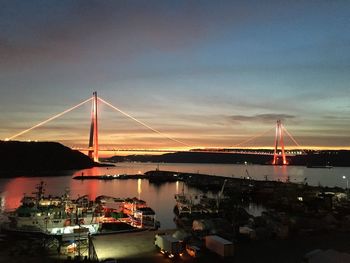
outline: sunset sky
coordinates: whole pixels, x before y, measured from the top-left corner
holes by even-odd
[[[281,119],[284,125],[303,147],[323,147],[350,148],[350,1],[185,1],[120,0],[116,1],[62,0],[0,0],[0,140],[5,139],[89,98],[94,90],[102,98],[155,129],[192,147],[230,147],[273,128],[277,119]],[[118,148],[168,148],[184,147],[153,132],[104,105],[99,105],[100,145]],[[91,104],[89,103],[37,129],[15,138],[19,140],[47,140],[58,141],[68,146],[86,146],[88,142]],[[268,134],[243,146],[250,147],[273,146],[274,133],[272,129]],[[286,145],[293,147],[293,143],[286,138]]]

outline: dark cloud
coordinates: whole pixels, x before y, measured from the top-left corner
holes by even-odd
[[[16,43],[12,43],[7,39],[3,38],[2,39],[0,35],[0,58],[3,62],[9,60],[18,59],[24,56],[32,56],[34,57],[38,55],[42,54],[43,50],[42,48],[36,47],[32,47],[24,44]]]
[[[182,0],[178,3],[156,1],[51,1],[51,6],[40,1],[34,2],[31,6],[20,1],[14,1],[14,4],[8,3],[1,13],[4,15],[0,19],[0,54],[4,60],[2,62],[13,62],[13,57],[21,57],[23,62],[33,62],[33,56],[39,61],[46,58],[68,59],[76,59],[83,55],[94,55],[103,59],[119,57],[125,59],[135,56],[147,50],[175,51],[185,47],[190,47],[216,34],[221,34],[228,26],[232,29],[248,19],[250,13],[256,11],[247,9],[243,6],[237,7],[228,1],[215,5],[210,4],[202,5]],[[5,30],[8,24],[11,30]]]
[[[347,126],[349,126],[348,122],[350,121],[350,116],[342,115],[325,115],[320,117],[324,120],[331,121],[335,122],[334,121],[344,122],[343,124]]]
[[[235,115],[229,116],[229,119],[232,121],[245,122],[267,122],[272,123],[277,121],[278,120],[284,121],[290,119],[294,119],[297,117],[296,116],[288,114],[277,114],[271,113],[269,114],[263,114],[249,115],[251,116],[245,115]]]

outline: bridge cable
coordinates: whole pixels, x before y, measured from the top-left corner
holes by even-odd
[[[262,136],[266,134],[272,130],[276,128],[275,127],[271,127],[273,128],[270,128],[264,132],[260,134],[256,135],[254,135],[254,136],[247,139],[237,144],[232,146],[232,147],[236,147],[241,146],[241,145],[251,141]]]
[[[94,98],[90,98],[86,100],[56,115],[52,117],[33,126],[32,127],[25,130],[10,137],[5,139],[6,141],[11,140],[30,131],[47,123],[69,112],[75,109],[92,100]]]
[[[145,123],[133,117],[127,113],[118,108],[114,106],[108,102],[99,97],[98,96],[98,100],[102,102],[108,106],[122,114],[127,117],[135,121],[143,126],[160,135],[170,140],[183,145],[187,147],[191,147],[191,146],[185,143],[173,138],[169,137],[168,135],[161,132],[151,127]]]
[[[283,131],[284,130],[292,141],[300,148],[302,148],[302,147],[294,138],[282,124]]]

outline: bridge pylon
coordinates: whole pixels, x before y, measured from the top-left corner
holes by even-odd
[[[281,120],[277,120],[276,127],[275,139],[274,144],[274,153],[272,165],[277,165],[281,164],[286,165],[288,164],[286,158],[284,146],[283,135],[283,130]],[[281,148],[281,153],[279,153],[278,148],[279,144]],[[280,157],[281,154],[282,156],[282,163],[279,162]]]
[[[100,161],[99,160],[98,151],[99,147],[98,146],[98,116],[97,111],[98,113],[97,104],[97,94],[96,90],[93,94],[92,106],[91,119],[90,133],[89,144],[88,156],[96,162]]]

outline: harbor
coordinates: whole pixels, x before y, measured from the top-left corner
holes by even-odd
[[[324,249],[331,248],[349,253],[345,245],[348,241],[344,238],[350,229],[350,223],[348,219],[349,205],[346,188],[316,186],[308,185],[307,181],[294,183],[292,178],[272,181],[265,177],[261,180],[256,180],[250,175],[247,167],[243,177],[233,177],[156,169],[140,173],[132,173],[128,179],[119,178],[110,173],[114,180],[95,179],[81,180],[68,179],[71,184],[86,185],[91,189],[101,186],[105,194],[100,196],[98,191],[79,194],[77,198],[65,197],[66,199],[78,204],[72,211],[80,211],[79,206],[99,204],[106,208],[98,221],[99,225],[97,232],[81,230],[84,226],[78,224],[75,234],[62,239],[43,238],[49,258],[64,261],[69,259],[99,261],[114,259],[126,262],[163,262],[168,260],[155,245],[155,238],[158,233],[169,235],[181,244],[182,250],[176,261],[187,262],[198,260],[205,262],[216,260],[228,261],[206,247],[206,236],[217,236],[233,244],[233,255],[228,258],[245,262],[257,262],[258,256],[249,254],[249,247],[259,252],[261,257],[269,258],[269,246],[277,247],[286,254],[290,253],[288,246],[298,247],[298,253],[291,253],[290,257],[298,260],[313,249],[320,248]],[[160,229],[156,230],[154,220],[151,228],[140,227],[141,220],[137,222],[119,213],[129,210],[147,206],[151,207],[160,223]],[[34,245],[16,245],[18,240],[12,240],[13,247],[9,251],[17,256],[35,251]],[[114,189],[118,185],[128,185],[132,191],[122,192],[123,188],[118,188],[119,195],[107,189]],[[334,241],[330,247],[328,241],[332,236],[343,243]],[[259,206],[259,212],[254,214],[249,208]],[[84,213],[81,209],[81,215],[72,217],[80,220]],[[51,195],[51,204],[59,201]],[[26,195],[21,201],[33,200]],[[50,178],[45,185],[50,189]],[[148,193],[161,193],[158,197]],[[46,194],[56,193],[51,189]],[[135,181],[131,179],[136,175]],[[125,197],[128,192],[130,197]]]
[[[318,263],[350,263],[350,121],[349,64],[350,60],[349,29],[349,1],[98,1],[47,1],[29,0],[25,1],[1,1],[0,32],[1,77],[0,182],[0,263],[69,262],[113,263],[148,262]]]
[[[96,235],[104,235],[129,232],[129,233],[159,228],[160,224],[156,219],[155,211],[148,206],[146,202],[136,198],[118,198],[107,196],[98,196],[95,200],[91,200],[85,195],[75,199],[71,199],[68,190],[60,196],[45,195],[45,184],[42,180],[36,187],[36,191],[31,195],[24,195],[21,201],[21,205],[13,211],[2,211],[0,229],[3,239],[0,240],[4,242],[10,240],[15,241],[34,241],[39,248],[49,251],[53,249],[60,255],[69,255],[78,253],[80,260],[81,256],[87,257],[81,250],[88,250],[91,245],[91,236]],[[32,250],[31,243],[27,243],[28,250]],[[13,249],[22,247],[15,244]]]

